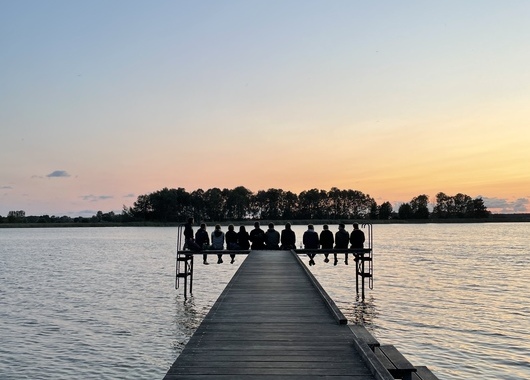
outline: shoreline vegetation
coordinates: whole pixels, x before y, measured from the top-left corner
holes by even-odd
[[[379,204],[369,195],[357,190],[332,188],[328,191],[316,189],[305,190],[298,194],[280,189],[259,190],[255,193],[241,185],[232,189],[211,188],[206,190],[199,189],[189,193],[183,188],[166,188],[147,194],[138,196],[132,207],[123,206],[121,215],[112,211],[105,213],[101,211],[90,217],[78,217],[39,215],[27,216],[24,210],[10,211],[6,217],[0,216],[0,228],[33,227],[132,227],[145,226],[150,227],[182,225],[191,216],[197,223],[247,225],[259,221],[265,225],[271,222],[280,225],[289,222],[294,225],[351,223],[392,224],[461,223],[512,222],[530,222],[530,213],[513,214],[494,214],[489,211],[480,197],[474,199],[465,194],[448,195],[442,192],[438,193],[432,203],[426,194],[419,195],[399,205],[396,211],[388,201]]]
[[[425,222],[437,220],[447,222],[453,219],[460,221],[485,220],[490,219],[492,214],[485,205],[481,197],[473,198],[465,194],[447,195],[442,192],[437,193],[435,202],[430,202],[428,194],[421,194],[399,205],[396,211],[389,201],[378,204],[374,198],[358,190],[332,188],[328,191],[314,188],[297,194],[279,189],[259,190],[256,194],[242,185],[231,189],[212,188],[205,191],[201,189],[189,192],[182,188],[166,188],[147,194],[138,196],[132,207],[123,206],[122,212],[118,214],[113,211],[105,213],[101,211],[90,217],[76,217],[48,215],[33,215],[27,216],[24,210],[9,211],[6,217],[0,216],[0,226],[9,226],[13,224],[31,226],[67,226],[162,225],[177,225],[192,217],[198,222],[215,223],[242,222],[259,220],[264,221],[288,221],[298,224],[307,224],[307,222],[327,221],[331,223],[345,221],[376,221],[384,223]]]
[[[439,219],[412,219],[408,220],[398,219],[380,220],[346,219],[334,220],[326,219],[288,220],[276,220],[252,219],[228,221],[208,221],[207,224],[211,226],[218,224],[225,226],[231,224],[252,226],[255,221],[259,221],[261,225],[266,225],[271,222],[277,226],[281,226],[288,222],[294,225],[305,225],[309,224],[320,225],[326,224],[333,225],[341,223],[350,224],[356,222],[361,225],[364,223],[375,225],[380,224],[458,224],[481,223],[507,223],[530,222],[530,213],[523,214],[492,214],[487,218],[461,218]],[[15,223],[0,223],[0,228],[47,228],[80,227],[177,227],[185,224],[182,222],[163,222],[149,221],[127,222],[115,222],[99,221],[99,222],[35,223],[27,223],[23,222]]]

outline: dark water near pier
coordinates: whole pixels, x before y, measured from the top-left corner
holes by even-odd
[[[153,379],[162,378],[243,259],[239,256],[235,265],[196,265],[193,297],[185,301],[180,290],[174,290],[175,228],[64,228],[60,229],[0,229],[0,379],[68,379],[81,376],[90,379],[116,379],[120,378]],[[322,263],[323,257],[317,257],[313,272],[347,317],[353,321],[362,321],[382,343],[396,345],[415,365],[427,365],[442,379],[530,379],[530,224],[480,224],[374,225],[375,282],[364,303],[356,299],[354,267],[340,260],[337,266]],[[305,228],[295,227],[300,240]]]

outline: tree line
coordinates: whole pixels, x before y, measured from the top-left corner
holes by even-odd
[[[436,196],[436,202],[430,211],[429,197],[424,194],[416,196],[409,202],[401,204],[396,212],[390,202],[386,201],[379,205],[372,197],[357,190],[343,190],[333,187],[329,191],[316,189],[302,191],[298,194],[280,189],[259,190],[256,194],[242,186],[231,189],[212,188],[207,190],[198,189],[190,193],[182,188],[172,189],[164,188],[149,194],[140,195],[132,207],[124,208],[123,212],[129,220],[165,222],[182,222],[192,215],[197,220],[206,221],[273,220],[331,220],[358,219],[362,220],[417,219],[482,218],[488,218],[490,214],[481,197],[474,199],[467,195],[460,193],[450,196],[440,192]]]
[[[379,204],[369,195],[357,190],[341,190],[335,187],[328,190],[311,189],[297,193],[276,189],[260,190],[255,193],[242,186],[231,189],[212,188],[205,191],[201,189],[189,192],[182,188],[165,188],[151,193],[138,196],[132,207],[124,206],[121,214],[99,212],[90,218],[79,218],[39,216],[25,216],[24,211],[11,211],[5,219],[0,216],[0,222],[11,223],[95,223],[114,222],[118,223],[141,222],[173,223],[186,221],[190,215],[199,221],[214,221],[219,222],[249,220],[344,220],[353,219],[364,220],[478,218],[487,218],[490,214],[481,197],[475,198],[460,193],[450,196],[440,192],[436,196],[434,206],[430,205],[429,197],[424,194],[416,196],[408,202],[401,204],[396,212],[389,201]]]
[[[432,212],[429,211],[429,197],[424,194],[413,198],[410,202],[401,204],[398,210],[398,219],[428,219],[479,218],[488,218],[491,214],[487,209],[481,197],[473,198],[465,194],[459,193],[453,196],[449,196],[442,192],[436,194],[436,200]]]
[[[372,212],[372,208],[376,204],[375,200],[368,195],[356,190],[340,190],[334,187],[329,191],[314,189],[303,191],[298,194],[280,189],[259,190],[256,194],[244,187],[240,186],[233,189],[225,189],[213,188],[206,190],[199,189],[189,193],[184,188],[172,189],[165,188],[147,195],[141,195],[131,208],[126,211],[134,219],[170,222],[184,221],[187,217],[192,216],[197,220],[218,221],[254,219],[271,220],[324,219],[367,219]]]
[[[18,210],[16,211],[9,211],[7,217],[0,216],[0,223],[11,224],[23,223],[26,224],[89,224],[106,223],[110,222],[115,223],[121,223],[129,221],[131,220],[125,213],[117,214],[112,211],[105,213],[99,211],[94,215],[90,217],[81,217],[83,216],[76,217],[48,215],[38,215],[26,216],[25,210]]]

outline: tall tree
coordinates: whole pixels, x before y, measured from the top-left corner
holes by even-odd
[[[224,221],[225,200],[222,193],[221,189],[217,188],[213,188],[207,190],[204,194],[204,201],[206,209],[206,216],[209,220],[220,221]]]
[[[151,203],[151,199],[150,195],[140,195],[134,203],[131,209],[131,213],[134,218],[147,221],[153,219],[153,206]]]
[[[373,220],[378,219],[379,208],[378,207],[377,203],[374,201],[371,206],[370,210],[369,219]]]
[[[398,210],[398,214],[400,219],[402,219],[406,220],[411,219],[414,215],[410,203],[405,203],[401,204]]]
[[[346,193],[346,198],[345,200],[347,213],[345,217],[349,218],[364,219],[369,215],[372,205],[375,201],[370,196],[365,194],[360,191],[356,190],[348,190]]]
[[[469,204],[468,211],[468,215],[469,217],[478,218],[487,218],[490,216],[490,212],[488,211],[486,206],[485,206],[482,198],[480,197],[473,199]]]
[[[282,218],[285,220],[293,219],[296,215],[298,211],[298,196],[291,191],[283,192],[282,211]]]
[[[310,190],[301,192],[298,197],[299,199],[299,217],[303,219],[313,219],[317,217],[318,211],[319,206],[321,198],[321,192],[317,189],[312,189]]]
[[[25,211],[23,210],[20,210],[16,211],[9,211],[7,217],[8,224],[9,223],[20,223],[24,221],[25,217]]]
[[[472,198],[466,194],[458,193],[453,197],[454,201],[454,212],[453,217],[462,218],[466,217],[467,209],[469,204],[472,203]]]
[[[329,215],[331,219],[340,219],[344,218],[346,214],[345,209],[345,205],[343,193],[341,190],[336,187],[332,187],[328,193],[328,197],[330,205],[330,215]]]
[[[412,210],[413,216],[416,219],[428,219],[429,217],[429,211],[428,206],[429,198],[427,195],[423,194],[416,197],[415,197],[411,200],[410,205]]]
[[[156,221],[169,222],[185,221],[188,216],[191,212],[190,206],[191,202],[191,196],[182,188],[174,189],[163,188],[163,189],[153,193],[150,196],[153,209],[153,216]]]
[[[439,192],[436,196],[436,203],[433,210],[433,215],[439,218],[449,218],[453,214],[454,208],[454,199],[442,192]]]
[[[199,188],[199,189],[193,191],[190,195],[190,204],[193,209],[192,215],[196,221],[203,221],[207,219],[208,212],[206,206],[204,197],[204,193],[205,193],[203,189]]]
[[[226,190],[227,194],[225,198],[226,200],[227,218],[235,220],[242,220],[248,215],[252,192],[248,189],[242,186],[239,186],[231,190]]]
[[[393,211],[393,208],[390,202],[386,201],[380,205],[378,211],[378,215],[379,219],[383,220],[387,220],[391,218],[390,217]]]

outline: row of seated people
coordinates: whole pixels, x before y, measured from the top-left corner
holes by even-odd
[[[194,235],[193,230],[193,218],[189,218],[184,229],[185,244],[184,248],[195,251],[212,250],[223,250],[225,245],[228,250],[274,250],[281,249],[288,250],[296,248],[296,236],[289,223],[285,223],[285,228],[279,234],[273,223],[269,223],[267,231],[262,230],[259,222],[254,222],[254,228],[249,233],[244,226],[240,226],[236,233],[234,225],[230,224],[226,233],[221,230],[221,225],[216,225],[214,231],[209,235],[206,229],[206,224],[202,223]],[[324,225],[320,235],[315,230],[312,224],[308,224],[308,229],[304,232],[302,242],[305,249],[347,249],[350,243],[352,248],[363,248],[365,239],[363,231],[359,227],[357,223],[352,224],[354,228],[351,234],[345,229],[345,225],[341,223],[336,233],[331,232],[328,225]],[[310,265],[314,265],[314,260],[315,253],[309,253]],[[218,253],[218,264],[223,263],[222,253]],[[203,254],[203,263],[207,265],[207,254]],[[231,263],[235,262],[235,254],[231,253]],[[329,262],[328,254],[325,254],[324,262]],[[334,264],[337,265],[337,254],[334,254]],[[348,254],[345,254],[345,264],[348,264]]]

